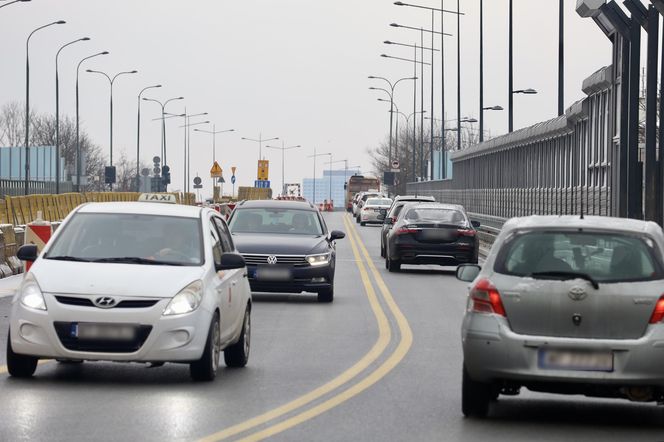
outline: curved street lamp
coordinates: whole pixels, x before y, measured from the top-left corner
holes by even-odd
[[[286,150],[290,150],[296,148],[303,147],[300,145],[294,145],[285,147],[284,142],[282,139],[282,146],[280,147],[267,145],[266,148],[276,149],[281,150],[282,156],[282,189],[281,194],[283,195],[285,187],[285,152]]]
[[[140,137],[141,115],[140,113],[141,109],[141,98],[143,93],[147,90],[155,88],[160,88],[162,87],[161,83],[156,85],[148,86],[143,88],[139,93],[137,99],[137,154],[136,167],[137,165],[136,174],[136,191],[140,193]]]
[[[29,43],[32,36],[40,30],[55,25],[64,24],[67,22],[63,20],[58,20],[39,27],[33,30],[26,39],[26,89],[25,112],[25,169],[24,192],[25,196],[29,194],[29,174],[30,170],[29,141],[29,130],[30,126],[29,115],[29,103],[30,81],[29,56]],[[19,177],[20,175],[20,169],[19,171]]]
[[[90,37],[84,37],[68,42],[60,47],[56,54],[55,63],[55,80],[56,102],[56,135],[55,158],[56,162],[55,191],[56,195],[60,193],[60,145],[59,122],[59,57],[62,50],[67,47],[81,41],[89,41]]]
[[[161,109],[162,133],[162,143],[160,155],[162,156],[162,164],[166,166],[166,141],[165,118],[165,106],[170,102],[178,100],[183,100],[184,98],[183,96],[171,98],[163,102],[155,99],[143,97],[142,100],[147,101],[154,102],[160,105]]]

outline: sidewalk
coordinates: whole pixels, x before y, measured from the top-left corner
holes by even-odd
[[[20,284],[23,278],[24,274],[20,274],[18,275],[14,275],[6,278],[0,279],[0,298],[8,297],[13,296],[16,290]]]

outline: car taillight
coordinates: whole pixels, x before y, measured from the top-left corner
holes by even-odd
[[[404,226],[397,230],[396,233],[397,235],[401,235],[415,233],[419,232],[421,230],[418,228],[416,228],[408,226]]]
[[[457,231],[459,236],[474,237],[476,236],[476,232],[475,230],[465,229],[460,229]]]
[[[480,279],[470,291],[470,296],[473,302],[473,311],[482,313],[495,314],[503,316],[506,316],[505,310],[499,293],[495,286],[487,279]]]
[[[661,322],[664,318],[664,294],[658,301],[652,314],[649,323],[653,324]]]

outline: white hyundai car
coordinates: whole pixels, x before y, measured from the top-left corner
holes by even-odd
[[[13,299],[7,348],[7,366],[10,374],[19,377],[33,376],[39,359],[50,358],[62,361],[113,361],[161,364],[165,362],[188,363],[193,380],[213,380],[216,374],[222,350],[226,365],[233,367],[245,366],[249,357],[251,296],[244,259],[237,253],[225,221],[214,210],[189,206],[143,202],[83,204],[69,215],[38,257],[36,246],[27,244],[19,249],[19,259],[34,262]]]

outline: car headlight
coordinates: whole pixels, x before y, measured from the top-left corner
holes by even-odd
[[[35,278],[30,273],[23,283],[20,290],[20,301],[23,306],[33,309],[46,311],[47,309],[42,292]]]
[[[203,285],[201,281],[195,281],[187,286],[171,299],[171,300],[164,311],[163,316],[178,315],[189,313],[197,309],[201,302],[203,291]]]
[[[306,258],[307,262],[312,266],[319,266],[328,264],[330,260],[331,254],[329,253],[323,253],[325,254],[308,255]]]

